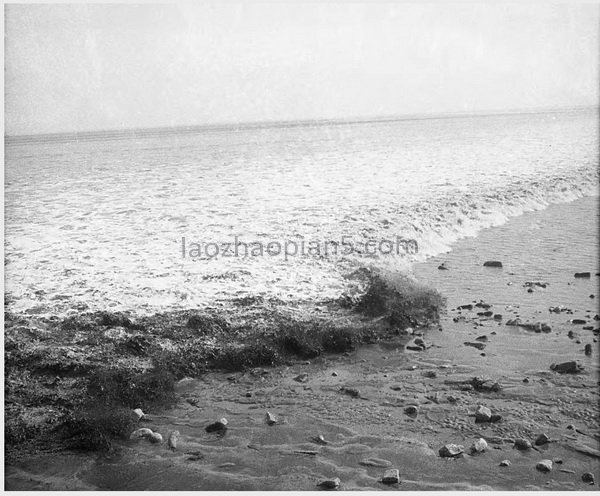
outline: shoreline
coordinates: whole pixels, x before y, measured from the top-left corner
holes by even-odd
[[[51,454],[69,462],[59,477],[51,461],[38,470],[35,460],[6,467],[5,485],[17,488],[63,488],[74,483],[105,489],[130,489],[157,488],[164,482],[164,489],[316,489],[316,483],[328,477],[340,477],[343,489],[382,489],[383,461],[401,470],[402,487],[412,489],[594,489],[581,481],[581,473],[592,472],[599,479],[598,460],[572,447],[583,445],[598,451],[598,390],[597,343],[590,358],[583,355],[583,345],[597,342],[598,321],[591,318],[598,299],[581,301],[587,284],[598,285],[595,270],[588,281],[550,281],[550,285],[530,293],[522,285],[531,275],[526,263],[513,267],[516,253],[504,255],[502,272],[489,272],[497,290],[485,292],[489,281],[479,273],[481,260],[473,260],[472,253],[487,256],[480,243],[489,236],[492,242],[522,235],[528,219],[545,218],[544,211],[531,213],[462,242],[450,253],[423,262],[414,273],[427,284],[444,276],[449,306],[439,325],[415,331],[423,336],[399,333],[379,342],[374,339],[335,355],[320,353],[310,358],[294,358],[272,368],[260,363],[236,372],[206,371],[197,379],[179,381],[175,387],[177,397],[173,408],[149,411],[150,427],[164,435],[176,429],[182,434],[177,452],[141,441],[118,441],[121,453],[117,458]],[[479,436],[487,440],[487,452],[454,460],[440,459],[437,449],[450,442],[469,447]],[[550,321],[551,333],[540,333],[504,323],[515,311],[525,321]],[[554,441],[527,453],[512,449],[511,441],[524,436],[532,441],[543,432]],[[473,310],[456,310],[457,304],[473,304],[481,299],[505,316],[500,323]],[[558,374],[548,367],[562,357],[582,362],[586,369],[580,374]],[[230,420],[229,434],[219,441],[203,432],[206,425],[224,415]],[[498,423],[475,424],[472,414],[480,403],[503,417]],[[572,314],[547,312],[574,288]],[[474,377],[486,377],[501,384],[501,391],[479,390],[472,383]],[[559,460],[549,475],[536,471],[535,463],[543,458]],[[264,425],[263,416],[268,409],[281,421],[272,427]],[[591,315],[587,325],[566,325],[569,319]],[[420,338],[425,341],[427,348],[417,352],[406,348]],[[317,446],[309,438],[321,434],[330,444]],[[200,452],[203,458],[195,462],[188,460],[190,451]],[[313,315],[327,315],[332,309],[324,304]],[[404,413],[407,406],[417,406],[416,417]],[[358,398],[345,393],[340,388],[358,390]],[[507,457],[513,465],[503,468],[497,465]],[[446,258],[450,271],[436,268]],[[465,290],[480,279],[484,287]],[[338,308],[340,319],[348,319],[346,310]],[[463,344],[468,341],[482,345],[482,349]],[[535,299],[520,309],[525,297]],[[159,473],[165,480],[159,483],[153,473]],[[558,270],[547,263],[549,274]],[[581,329],[591,324],[597,331]],[[136,465],[136,456],[146,461]],[[113,477],[117,466],[121,475]],[[572,423],[578,430],[566,429]],[[366,459],[377,462],[361,464]]]

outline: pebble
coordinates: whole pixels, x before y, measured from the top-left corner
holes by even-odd
[[[382,482],[386,484],[398,484],[400,481],[399,469],[388,469],[384,474],[382,478]]]
[[[135,409],[133,411],[139,420],[141,420],[144,416],[144,415],[143,411],[139,408]]]
[[[490,421],[492,416],[491,411],[490,409],[484,406],[480,405],[476,411],[475,414],[475,418],[476,422],[488,422]]]
[[[546,460],[542,460],[536,464],[536,468],[538,471],[545,472],[550,472],[552,469],[552,462],[551,460],[545,459]]]
[[[488,445],[485,439],[481,438],[474,442],[470,448],[471,453],[481,453],[485,451],[488,447]]]
[[[328,490],[338,489],[341,483],[341,482],[339,478],[333,478],[335,479],[326,480],[322,481],[317,484],[318,486]]]
[[[511,464],[510,460],[505,460],[501,461],[499,465],[502,467],[506,467],[511,465]]]
[[[583,482],[591,484],[594,484],[595,480],[594,476],[592,473],[588,472],[586,473],[584,473],[581,478]]]
[[[461,445],[452,444],[448,444],[439,449],[439,453],[440,457],[456,457],[461,455],[464,451],[464,447]]]
[[[276,417],[271,413],[267,411],[265,417],[266,424],[270,426],[278,423],[278,421]]]

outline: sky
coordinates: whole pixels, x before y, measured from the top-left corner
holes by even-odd
[[[5,133],[9,135],[244,122],[387,116],[408,114],[482,111],[598,105],[600,4],[433,3],[334,2],[314,3],[262,3],[249,1],[187,4],[10,4],[5,6]]]

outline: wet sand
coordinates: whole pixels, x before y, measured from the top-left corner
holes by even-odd
[[[584,455],[577,447],[600,449],[598,340],[598,265],[596,219],[597,198],[589,198],[523,216],[458,243],[452,252],[414,267],[418,279],[439,289],[448,299],[448,310],[438,327],[424,331],[422,337],[429,346],[425,351],[406,350],[415,336],[401,336],[393,341],[369,345],[343,355],[329,355],[283,367],[253,369],[238,373],[207,373],[200,379],[188,379],[178,382],[179,404],[164,412],[146,412],[151,420],[140,425],[161,433],[166,440],[170,431],[181,432],[175,451],[143,439],[124,442],[118,455],[48,455],[6,467],[5,489],[202,490],[315,490],[319,481],[339,477],[342,489],[473,490],[592,490],[598,487],[581,481],[582,473],[590,472],[600,479],[600,460],[592,451]],[[550,369],[550,363],[577,360],[585,369],[579,374],[560,374]],[[525,437],[532,442],[544,432],[551,442],[523,452],[513,448],[514,440]],[[545,322],[552,331],[539,333],[505,323],[516,316],[524,322]],[[482,404],[503,418],[496,423],[475,423],[474,411]],[[465,455],[457,459],[441,458],[437,451],[448,442],[465,446]],[[501,384],[500,391],[479,391],[469,386],[473,377],[486,377]],[[488,309],[456,310],[458,306],[482,301],[503,320],[476,314]],[[225,416],[229,422],[225,436],[205,432],[205,426]],[[386,468],[398,468],[401,484],[388,486],[380,482]],[[481,436],[489,445],[485,452],[471,456],[468,447]],[[535,469],[541,459],[554,460],[552,472],[542,473]],[[502,260],[503,269],[482,268],[484,260]],[[547,282],[546,288],[535,286],[530,294],[524,284],[528,281]],[[548,312],[551,306],[568,306],[573,314]],[[574,279],[573,273],[590,270],[591,279]],[[264,420],[268,410],[279,422],[269,426]],[[417,416],[404,413],[409,405],[417,406]],[[584,355],[584,345],[592,344],[592,356]],[[321,435],[328,444],[320,444],[311,439]],[[573,318],[586,319],[586,324],[571,324]],[[544,236],[531,236],[531,230],[543,230]],[[501,460],[510,460],[511,466],[500,467]],[[358,390],[354,396],[342,388]],[[443,261],[449,270],[437,269]],[[481,350],[465,342],[479,343]]]

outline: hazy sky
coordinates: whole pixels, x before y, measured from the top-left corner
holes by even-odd
[[[487,4],[347,3],[241,3],[221,2],[183,5],[47,4],[8,4],[5,9],[5,131],[8,135],[50,132],[252,121],[347,117],[598,104],[599,6],[592,4]]]

